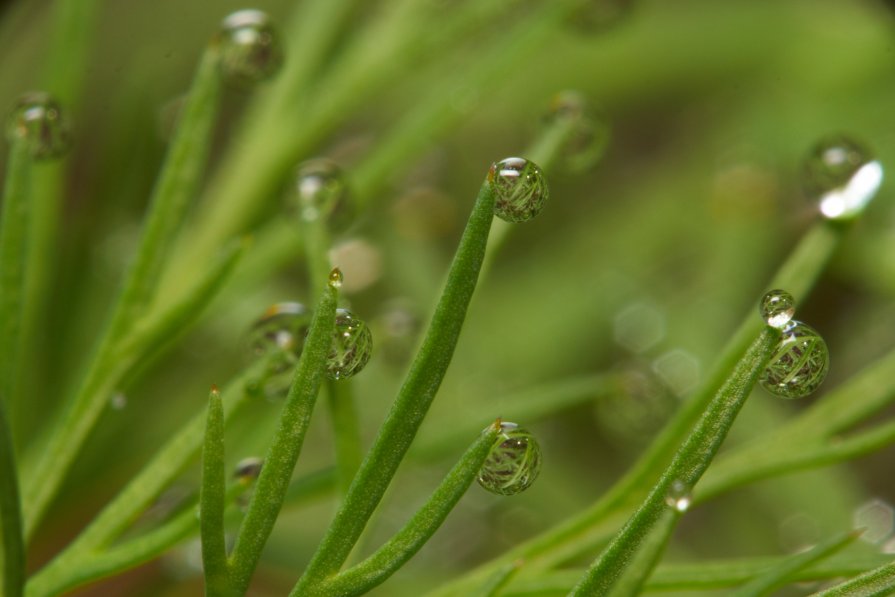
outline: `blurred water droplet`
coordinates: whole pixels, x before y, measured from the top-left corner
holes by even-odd
[[[835,135],[822,140],[815,146],[805,163],[804,170],[804,186],[807,194],[818,202],[819,208],[824,217],[834,220],[848,219],[859,215],[875,195],[883,179],[883,169],[880,163],[874,159],[870,151],[860,143],[844,135]]]
[[[854,511],[853,518],[853,526],[857,529],[866,529],[860,538],[867,543],[879,544],[888,538],[895,530],[895,511],[891,505],[879,499],[873,499],[863,504]]]
[[[891,554],[895,554],[895,536],[884,543],[881,549],[882,553]]]
[[[795,314],[795,301],[791,294],[781,289],[775,289],[766,293],[761,300],[759,307],[760,313],[763,318],[769,326],[777,328],[782,328],[787,325]]]
[[[655,359],[652,367],[655,372],[668,386],[676,396],[683,397],[696,387],[700,380],[701,372],[701,366],[699,360],[686,350],[678,348],[669,351]]]
[[[382,258],[380,250],[368,241],[358,238],[347,240],[338,244],[329,251],[329,258],[331,263],[338,263],[345,276],[342,286],[343,291],[347,293],[355,293],[370,287],[378,281],[382,274]]]
[[[292,382],[293,369],[302,351],[311,319],[311,312],[302,304],[295,302],[285,302],[272,305],[251,327],[249,341],[252,354],[258,357],[272,353],[272,360],[264,379],[251,381],[251,385],[255,385],[253,393],[261,393],[269,399],[278,399],[285,396]]]
[[[546,128],[568,121],[572,128],[562,150],[558,164],[571,172],[581,172],[594,166],[603,156],[609,143],[610,131],[608,123],[604,117],[598,116],[581,92],[567,90],[558,93],[551,99],[548,111],[543,120]]]
[[[358,373],[365,367],[371,356],[373,347],[372,336],[368,326],[346,309],[338,309],[336,315],[336,325],[332,348],[327,360],[327,374],[329,378],[335,380],[346,379]]]
[[[61,158],[69,149],[71,144],[67,120],[55,99],[45,92],[28,92],[19,97],[8,119],[7,126],[7,137],[10,142],[20,141],[26,144],[29,155],[38,160]]]
[[[263,464],[263,459],[256,457],[248,457],[239,461],[235,466],[233,476],[241,483],[246,484],[250,484],[256,480],[260,474]]]
[[[692,496],[690,488],[686,484],[679,480],[675,480],[670,484],[665,500],[667,505],[680,513],[686,512],[692,503]]]
[[[389,301],[377,317],[376,326],[378,340],[377,344],[379,353],[384,355],[386,361],[392,364],[403,366],[408,361],[417,342],[418,334],[422,326],[422,322],[415,305],[409,300],[400,298]]]
[[[653,305],[647,302],[641,301],[627,306],[615,316],[613,327],[615,341],[620,345],[635,353],[643,353],[663,340],[666,332],[665,319],[663,314]]]
[[[307,221],[324,220],[331,231],[338,234],[348,229],[355,220],[354,204],[350,199],[348,187],[343,171],[333,160],[318,158],[299,164],[296,180],[296,201],[300,217]]]
[[[268,17],[264,12],[256,10],[240,10],[229,15],[223,21],[216,41],[219,46],[221,71],[228,82],[241,87],[247,87],[271,77],[280,69],[283,61],[282,49],[279,38]]]
[[[784,551],[788,553],[796,553],[804,551],[816,545],[820,538],[821,534],[816,520],[804,512],[800,512],[788,517],[781,522],[778,530],[780,543]]]
[[[642,444],[649,441],[668,419],[678,403],[665,384],[651,371],[645,368],[633,367],[620,373],[618,390],[597,398],[595,405],[595,410],[600,427],[607,436],[623,444]]]
[[[792,320],[783,328],[781,338],[772,357],[759,380],[762,387],[771,393],[784,398],[791,399],[802,398],[812,393],[823,382],[829,367],[829,353],[823,338],[811,327],[797,320]]]
[[[514,423],[502,422],[500,426],[500,433],[481,469],[477,481],[487,491],[501,495],[515,495],[527,489],[536,479],[540,471],[541,463],[540,447],[534,436]]]
[[[513,157],[505,159],[492,165],[488,174],[488,181],[495,195],[495,214],[503,220],[514,223],[529,221],[540,213],[549,194],[546,179],[538,165],[525,159]]]
[[[125,409],[127,405],[128,401],[126,395],[120,392],[116,392],[116,393],[112,395],[109,401],[110,407],[114,410],[120,411]]]

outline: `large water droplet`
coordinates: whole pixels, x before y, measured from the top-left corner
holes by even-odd
[[[334,162],[323,157],[302,163],[298,168],[296,181],[297,197],[297,204],[300,216],[307,221],[324,220],[329,228],[336,232],[343,232],[353,223],[355,216],[343,170]]]
[[[572,128],[564,145],[559,163],[571,172],[581,172],[593,166],[604,154],[609,142],[609,127],[605,120],[596,115],[584,96],[576,91],[564,91],[555,95],[550,102],[549,110],[544,119],[545,125],[549,127],[567,121]]]
[[[219,45],[221,70],[228,83],[243,87],[247,87],[273,76],[279,69],[283,60],[282,50],[279,39],[267,15],[263,12],[256,10],[240,10],[229,15],[223,20],[217,39]]]
[[[334,380],[346,379],[360,372],[366,365],[372,355],[372,335],[368,326],[346,309],[338,309],[336,313],[335,330],[331,351],[328,356],[326,369],[328,377]]]
[[[295,302],[273,304],[253,325],[250,332],[250,346],[255,357],[271,353],[271,362],[264,378],[260,380],[253,380],[251,390],[263,393],[268,399],[277,399],[285,396],[292,382],[292,371],[302,351],[311,319],[311,312],[302,304]]]
[[[675,480],[671,484],[666,495],[666,504],[678,512],[682,513],[687,511],[692,503],[692,496],[690,488],[683,482],[679,480]]]
[[[769,326],[777,328],[782,328],[787,325],[795,314],[795,301],[791,294],[782,289],[775,289],[766,293],[761,300],[759,307],[761,316]]]
[[[829,367],[829,353],[823,338],[811,327],[797,320],[792,320],[783,328],[781,338],[771,359],[760,378],[760,383],[767,391],[784,398],[792,399],[804,397],[810,394],[823,382]]]
[[[534,163],[522,158],[510,157],[492,165],[488,174],[488,181],[495,194],[495,214],[503,220],[516,223],[530,220],[540,212],[549,194],[546,180],[540,168]]]
[[[19,97],[8,120],[7,127],[7,135],[10,142],[19,141],[27,145],[28,152],[33,158],[38,160],[59,158],[67,152],[71,145],[68,124],[58,104],[49,94],[41,92],[29,92]]]
[[[541,462],[540,448],[535,438],[527,431],[510,422],[501,422],[499,435],[480,471],[477,481],[485,489],[493,493],[503,495],[515,495],[527,489],[535,480],[540,472]]]
[[[860,214],[875,195],[883,179],[883,169],[880,163],[874,159],[870,151],[860,143],[843,135],[836,135],[824,139],[815,146],[805,163],[804,170],[804,187],[808,195],[818,202],[819,208],[824,217],[834,220],[842,220],[852,218]]]

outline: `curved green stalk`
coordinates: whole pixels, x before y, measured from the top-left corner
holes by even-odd
[[[497,597],[514,577],[521,568],[524,562],[520,560],[510,563],[500,568],[477,589],[472,592],[470,597]]]
[[[338,290],[330,283],[317,304],[307,337],[280,420],[279,427],[266,457],[247,512],[239,531],[229,563],[229,568],[233,585],[238,593],[243,594],[248,588],[252,575],[281,508],[310,420],[324,374],[323,370],[331,347]]]
[[[607,597],[633,597],[641,594],[642,590],[662,556],[677,526],[681,513],[672,508],[668,508],[665,512],[661,513],[657,522],[626,569],[620,576]]]
[[[501,429],[499,422],[488,427],[467,450],[456,465],[447,475],[429,499],[402,529],[373,554],[358,564],[320,584],[304,590],[294,589],[291,597],[310,595],[326,596],[331,595],[351,596],[363,594],[382,583],[416,554],[438,529],[478,475]]]
[[[26,538],[33,533],[98,418],[107,398],[109,372],[116,370],[121,342],[133,323],[147,307],[152,298],[160,269],[190,200],[198,188],[210,144],[209,140],[217,109],[220,86],[216,52],[210,49],[205,52],[198,68],[182,118],[153,195],[145,231],[135,260],[129,272],[105,333],[73,403],[55,429],[48,446],[40,446],[37,463],[29,467],[23,494]]]
[[[226,484],[223,404],[219,390],[214,386],[211,391],[209,398],[204,446],[202,452],[202,476],[200,494],[200,532],[205,583],[207,596],[225,596],[229,594],[230,586],[228,575],[224,522],[226,502]]]
[[[337,572],[345,561],[383,495],[416,434],[449,366],[476,283],[483,259],[493,215],[494,195],[486,180],[482,186],[450,269],[445,287],[421,347],[371,449],[364,460],[335,518],[295,590],[299,592],[310,588]]]
[[[754,341],[721,387],[692,431],[644,502],[596,561],[573,591],[574,595],[607,595],[670,506],[666,502],[676,483],[685,488],[693,488],[706,470],[720,447],[741,408],[771,356],[780,338],[780,331],[766,326]]]
[[[18,483],[18,474],[13,443],[4,405],[0,399],[0,519],[2,523],[0,531],[0,557],[3,563],[2,572],[2,594],[8,597],[21,597],[25,579],[25,554]]]
[[[895,561],[888,563],[829,589],[814,594],[813,597],[884,597],[895,593]]]

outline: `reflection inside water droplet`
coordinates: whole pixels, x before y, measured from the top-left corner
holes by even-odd
[[[835,220],[852,218],[860,214],[876,194],[883,180],[883,169],[881,164],[873,158],[869,150],[860,143],[844,135],[836,135],[825,139],[816,145],[805,164],[804,171],[804,185],[807,193],[818,202],[819,208],[824,217]]]
[[[527,489],[536,479],[540,472],[541,462],[540,448],[537,441],[531,433],[511,422],[501,422],[499,435],[480,471],[477,481],[487,491],[501,495],[515,495]]]
[[[778,289],[774,289],[765,294],[760,302],[759,309],[762,317],[770,327],[781,328],[787,325],[795,314],[795,300],[788,292]]]
[[[792,399],[805,397],[818,388],[825,378],[829,367],[829,354],[825,341],[812,327],[796,320],[792,320],[783,328],[781,337],[774,354],[759,379],[761,386],[768,391],[780,397]]]
[[[670,484],[665,500],[667,505],[680,513],[686,512],[692,503],[692,496],[689,488],[686,484],[679,480],[675,480]]]

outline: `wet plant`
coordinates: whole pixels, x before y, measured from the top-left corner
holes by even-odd
[[[53,0],[44,12],[15,2],[0,15],[0,99],[9,98],[0,220],[0,495],[2,596],[67,594],[346,595],[633,595],[641,593],[895,595],[895,490],[888,472],[895,436],[891,317],[895,264],[889,260],[893,208],[883,171],[892,161],[880,109],[895,95],[875,74],[888,72],[892,58],[870,1],[856,7],[704,3],[685,18],[671,7],[615,1],[455,2],[316,0],[251,7],[198,6],[201,24],[169,18],[168,5],[133,7],[138,25],[97,1]],[[815,93],[774,93],[776,82],[812,80],[842,92],[832,106],[817,107]],[[160,22],[173,26],[170,52],[148,43],[145,55],[106,30],[120,29],[167,43]],[[846,27],[862,44],[818,37],[817,21]],[[178,56],[164,77],[157,52]],[[656,59],[675,72],[666,82],[653,67]],[[829,133],[832,118],[857,134]],[[722,98],[723,112],[707,106],[707,97]],[[756,31],[777,41],[754,45]]]

